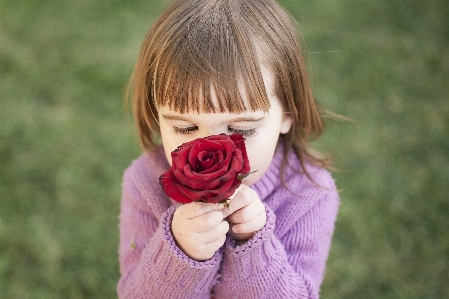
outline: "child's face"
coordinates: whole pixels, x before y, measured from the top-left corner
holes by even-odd
[[[172,110],[165,106],[159,107],[158,114],[160,125],[162,141],[167,158],[171,166],[171,152],[183,143],[211,135],[239,133],[244,137],[249,160],[250,161],[251,171],[258,171],[244,179],[244,184],[250,186],[263,176],[267,169],[272,159],[280,133],[286,134],[290,129],[292,122],[290,117],[284,113],[278,100],[275,96],[273,88],[274,82],[271,72],[262,67],[262,74],[271,106],[268,112],[258,111],[249,111],[237,114],[229,113],[179,113]]]

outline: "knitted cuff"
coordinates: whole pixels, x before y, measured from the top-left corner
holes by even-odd
[[[212,258],[206,261],[200,262],[191,259],[177,247],[171,232],[171,223],[176,207],[171,207],[162,215],[160,226],[153,237],[154,243],[150,248],[148,253],[144,256],[149,260],[143,262],[144,264],[153,265],[153,269],[159,273],[160,278],[176,288],[183,289],[187,292],[200,293],[208,292],[216,282],[218,278],[218,272],[223,253],[221,250],[217,251]]]
[[[246,243],[236,247],[235,241],[230,237],[227,238],[225,245],[223,261],[223,278],[227,279],[236,280],[244,279],[268,267],[272,262],[274,256],[276,256],[279,241],[275,238],[273,233],[275,225],[275,214],[269,207],[265,205],[267,220],[265,226],[259,231],[254,234]]]

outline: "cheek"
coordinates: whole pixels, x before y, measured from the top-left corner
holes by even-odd
[[[178,146],[176,143],[176,139],[171,137],[172,136],[167,136],[167,134],[163,134],[162,132],[161,136],[162,142],[164,149],[165,154],[170,165],[171,166],[172,165],[171,152],[177,148],[180,144]]]
[[[164,148],[166,157],[167,157],[167,160],[170,166],[172,166],[171,151],[168,151],[168,150]]]
[[[247,151],[251,169],[251,171],[258,171],[248,177],[244,181],[245,185],[250,186],[256,182],[264,175],[270,164],[276,147],[276,143],[271,143],[273,144],[268,144],[261,149],[260,145],[258,146],[252,146],[252,144],[247,146]]]
[[[171,152],[175,150],[184,143],[191,141],[196,138],[194,138],[189,135],[184,135],[186,136],[175,134],[171,132],[165,132],[161,131],[161,138],[165,153],[165,154],[170,165],[172,165]]]

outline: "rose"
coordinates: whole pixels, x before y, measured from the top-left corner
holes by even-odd
[[[159,181],[164,191],[168,196],[176,201],[183,203],[188,203],[195,201],[214,203],[225,202],[231,196],[241,183],[241,180],[248,175],[250,168],[244,141],[245,139],[239,134],[228,135],[224,134],[220,134],[194,140],[183,144],[171,153],[172,161],[172,166],[168,171],[161,175]]]

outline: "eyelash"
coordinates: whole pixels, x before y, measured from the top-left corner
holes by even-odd
[[[193,126],[191,127],[181,128],[177,127],[173,127],[173,131],[175,134],[188,135],[194,133],[198,128],[197,126]],[[228,131],[232,133],[237,133],[243,136],[244,137],[249,137],[255,134],[257,129],[253,128],[246,130],[242,130],[234,129],[230,127],[228,127]]]
[[[235,129],[228,127],[228,131],[232,132],[233,133],[238,133],[244,137],[250,137],[256,133],[256,129],[254,128],[253,128],[246,130],[241,130]]]
[[[191,134],[199,128],[196,126],[194,126],[192,127],[181,128],[177,127],[173,127],[173,131],[175,134],[179,134],[186,135]]]

